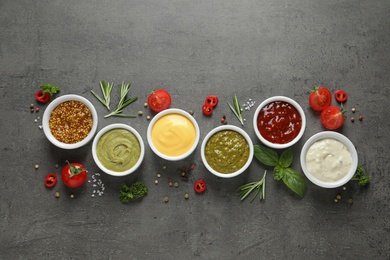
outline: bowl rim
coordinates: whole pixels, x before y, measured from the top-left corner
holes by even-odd
[[[354,175],[356,171],[358,163],[358,157],[356,149],[352,142],[345,136],[337,132],[329,131],[324,131],[317,133],[310,137],[305,143],[301,151],[300,158],[300,162],[302,170],[305,175],[310,181],[318,186],[325,188],[336,188],[341,186],[348,182]],[[319,180],[313,176],[307,168],[306,163],[306,155],[308,150],[314,142],[318,141],[325,138],[329,138],[337,140],[343,143],[347,148],[351,154],[352,158],[352,164],[350,169],[348,173],[341,179],[335,182],[326,182]]]
[[[194,151],[197,147],[199,143],[200,135],[200,129],[198,124],[194,117],[187,112],[181,109],[175,108],[168,108],[158,113],[153,117],[148,126],[147,131],[147,139],[149,146],[156,155],[163,159],[170,161],[178,161],[184,159],[194,152]],[[185,153],[179,156],[169,156],[164,154],[157,150],[152,141],[152,139],[151,135],[152,129],[157,120],[158,120],[162,117],[169,114],[179,114],[184,116],[190,120],[194,126],[195,128],[195,139],[194,143],[190,149]]]
[[[63,149],[75,149],[83,146],[91,141],[96,132],[98,124],[98,116],[95,108],[91,102],[87,99],[79,95],[73,94],[67,94],[58,97],[51,101],[45,110],[42,119],[42,127],[45,135],[50,142],[56,146]],[[49,124],[49,120],[52,112],[56,107],[62,103],[68,101],[72,100],[78,101],[85,104],[91,112],[93,121],[91,130],[89,134],[82,141],[75,143],[71,144],[67,144],[59,141],[53,136],[50,130]]]
[[[304,112],[301,106],[296,101],[291,98],[284,96],[274,96],[266,99],[262,102],[260,104],[255,111],[253,119],[253,123],[254,131],[259,140],[264,144],[269,147],[276,149],[284,149],[290,147],[299,141],[303,135],[305,131],[306,127],[306,117]],[[283,101],[288,103],[294,106],[300,114],[302,122],[301,130],[300,131],[296,137],[291,141],[287,143],[283,144],[276,144],[269,141],[264,138],[260,133],[260,132],[257,127],[257,119],[260,112],[263,107],[268,104],[275,101]]]
[[[110,175],[119,177],[128,175],[132,173],[137,170],[142,163],[145,155],[145,146],[142,138],[138,131],[136,130],[132,127],[128,125],[121,123],[115,123],[108,125],[101,129],[96,135],[93,142],[92,147],[92,155],[95,162],[98,167],[104,172]],[[137,161],[135,165],[131,168],[125,171],[121,172],[113,171],[108,169],[103,165],[102,164],[99,159],[96,152],[96,149],[98,142],[103,135],[109,131],[114,129],[124,129],[129,131],[130,132],[135,135],[140,145],[140,156]]]
[[[230,178],[235,177],[239,175],[245,171],[250,165],[252,163],[254,154],[254,150],[253,143],[250,137],[244,130],[237,126],[233,125],[223,125],[221,126],[215,127],[215,128],[208,132],[208,133],[203,140],[201,147],[201,158],[204,165],[211,173],[218,177],[225,178]],[[208,163],[205,156],[205,148],[208,141],[215,133],[225,130],[230,130],[238,132],[240,134],[245,138],[248,143],[249,147],[249,156],[247,161],[242,168],[232,173],[221,173],[213,169]]]

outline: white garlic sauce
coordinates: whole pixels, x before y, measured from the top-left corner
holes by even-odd
[[[306,157],[306,162],[307,168],[312,175],[319,180],[325,182],[332,182],[340,180],[347,175],[351,167],[352,162],[352,158],[351,154],[346,146],[341,142],[337,140],[330,138],[326,138],[315,142],[310,147],[307,152]]]

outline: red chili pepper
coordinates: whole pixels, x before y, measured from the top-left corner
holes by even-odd
[[[42,103],[46,103],[50,101],[50,97],[51,97],[49,93],[43,93],[43,91],[42,90],[38,90],[35,94],[36,99],[37,101]]]
[[[218,103],[218,97],[213,95],[210,95],[206,97],[205,104],[209,104],[214,108]]]
[[[57,181],[57,175],[53,173],[49,173],[45,178],[44,180],[44,184],[47,188],[51,188],[55,186]]]
[[[205,103],[202,107],[202,112],[204,115],[209,116],[212,114],[213,110],[213,109],[212,105]]]
[[[346,101],[348,96],[346,92],[342,90],[337,90],[334,95],[335,95],[336,100],[341,103]]]
[[[197,181],[194,184],[194,189],[197,193],[201,193],[205,191],[206,189],[206,182],[203,180],[201,179]]]

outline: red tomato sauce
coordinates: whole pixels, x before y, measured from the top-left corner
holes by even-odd
[[[257,127],[261,135],[268,141],[272,143],[283,144],[287,143],[291,141],[299,134],[302,124],[302,120],[300,115],[296,108],[290,104],[286,102],[282,101],[274,101],[264,106],[261,110],[258,116],[257,121]]]

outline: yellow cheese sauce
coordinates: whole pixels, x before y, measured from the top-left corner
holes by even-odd
[[[331,138],[327,138],[318,141],[312,144],[308,150],[306,156],[306,162],[307,168],[314,177],[321,181],[328,182],[332,182],[340,180],[347,175],[351,167],[352,163],[352,158],[351,154],[346,146],[341,142],[337,140]]]
[[[180,114],[172,113],[163,116],[156,121],[151,131],[151,135],[152,141],[156,149],[161,153],[167,156],[179,156],[184,154],[191,149],[196,139],[196,130],[194,124],[186,117]]]

